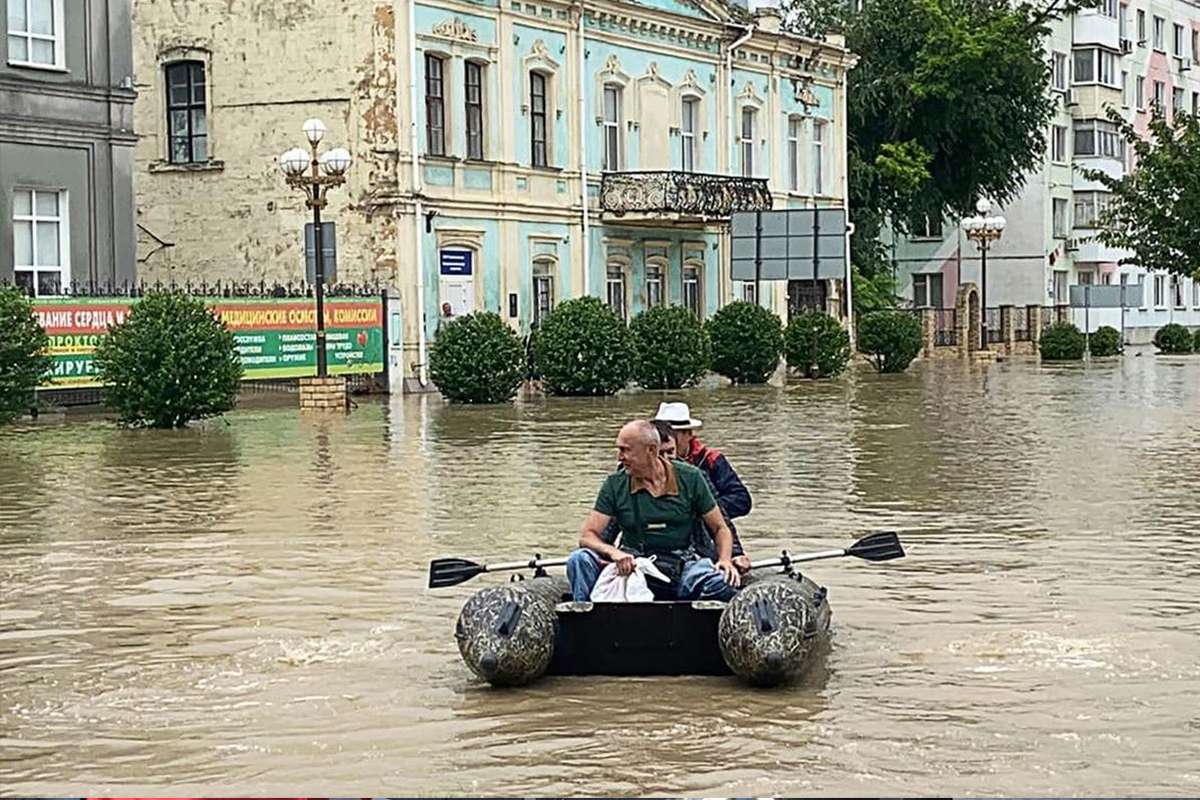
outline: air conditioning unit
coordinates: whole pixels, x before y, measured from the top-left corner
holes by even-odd
[[[1073,90],[1069,89],[1064,93],[1064,103],[1067,108],[1075,107],[1078,106],[1078,101],[1074,94]]]
[[[1133,48],[1133,44],[1131,40],[1127,38],[1121,38],[1120,41],[1120,50],[1122,54],[1127,54],[1131,53]]]
[[[1180,71],[1187,71],[1191,70],[1192,66],[1192,60],[1189,58],[1180,58]]]

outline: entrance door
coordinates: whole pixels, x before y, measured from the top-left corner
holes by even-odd
[[[440,283],[440,303],[450,303],[452,314],[456,317],[474,312],[474,298],[473,281],[469,279],[443,279]]]

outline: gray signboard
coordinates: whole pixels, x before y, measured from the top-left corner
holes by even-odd
[[[815,270],[817,279],[843,279],[846,271],[845,257],[846,211],[840,208],[793,209],[734,213],[732,220],[732,279],[745,281],[766,280],[813,279]]]
[[[325,284],[330,285],[337,282],[337,264],[336,227],[334,222],[321,222],[322,236],[323,265]],[[306,282],[310,284],[316,284],[314,249],[315,248],[313,223],[306,223],[304,229],[304,248],[306,276]]]
[[[1069,287],[1069,302],[1071,307],[1078,308],[1123,308],[1140,307],[1142,303],[1143,286],[1134,284],[1127,285],[1073,285]]]

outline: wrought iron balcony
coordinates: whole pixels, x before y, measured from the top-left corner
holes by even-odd
[[[773,203],[766,179],[674,171],[648,171],[644,172],[607,172],[602,175],[600,202],[602,211],[619,216],[629,215],[669,218],[729,219],[733,212],[769,210]]]

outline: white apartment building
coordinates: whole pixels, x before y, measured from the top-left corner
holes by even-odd
[[[1146,131],[1154,105],[1170,118],[1177,110],[1200,111],[1200,4],[1184,0],[1105,0],[1099,8],[1080,11],[1055,23],[1045,45],[1052,72],[1051,90],[1056,108],[1047,133],[1047,148],[1041,169],[1028,175],[1024,193],[999,211],[1008,221],[1003,237],[988,249],[986,305],[1067,305],[1072,285],[1121,284],[1142,285],[1142,298],[1123,313],[1118,309],[1072,309],[1071,316],[1079,328],[1124,327],[1127,342],[1148,343],[1158,328],[1171,321],[1200,328],[1200,282],[1118,263],[1126,252],[1107,247],[1096,240],[1096,219],[1111,197],[1099,183],[1085,179],[1081,170],[1097,169],[1118,177],[1133,167],[1132,155],[1105,113],[1108,106],[1116,109],[1140,131]],[[982,283],[978,247],[964,236],[957,219],[930,222],[907,237],[889,239],[901,296],[918,306],[953,307],[958,285],[965,282]]]

